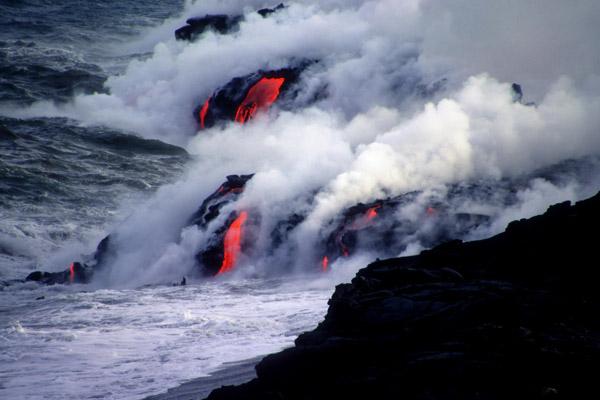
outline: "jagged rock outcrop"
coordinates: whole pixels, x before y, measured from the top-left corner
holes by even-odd
[[[66,270],[58,272],[53,272],[35,271],[31,273],[26,277],[25,281],[33,281],[47,285],[77,283],[89,283],[93,274],[93,269],[87,265],[79,262],[73,262]]]
[[[194,17],[186,20],[186,25],[177,29],[174,33],[177,40],[194,41],[203,33],[209,30],[212,30],[220,34],[227,34],[235,31],[239,28],[239,24],[244,20],[244,15],[232,15],[218,14],[214,15],[208,14],[202,17]],[[280,4],[272,8],[263,8],[255,12],[265,18],[276,12],[285,8],[284,4]]]
[[[416,256],[377,261],[360,271],[350,284],[339,285],[330,301],[326,318],[314,331],[301,335],[296,341],[296,346],[265,358],[256,367],[258,378],[239,386],[226,387],[213,391],[208,399],[331,399],[335,398],[470,399],[570,399],[599,398],[600,392],[596,379],[600,366],[600,296],[597,287],[600,276],[595,245],[600,217],[600,194],[571,206],[568,202],[551,206],[544,215],[510,223],[505,232],[488,239],[466,243],[452,241]]]

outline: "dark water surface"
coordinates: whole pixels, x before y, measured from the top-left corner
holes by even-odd
[[[0,117],[0,280],[21,277],[27,269],[44,265],[44,256],[69,240],[82,240],[99,231],[113,218],[116,208],[126,199],[142,199],[180,173],[188,157],[184,150],[161,142],[145,140],[127,133],[100,127],[88,127],[64,118],[21,119]],[[37,101],[68,102],[74,94],[106,91],[103,85],[108,76],[123,70],[127,62],[141,54],[128,54],[117,50],[145,29],[160,24],[164,19],[182,11],[182,0],[170,0],[158,2],[121,1],[31,0],[1,0],[0,5],[0,108],[25,106]]]

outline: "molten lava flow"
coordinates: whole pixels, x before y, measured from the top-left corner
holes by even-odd
[[[69,269],[69,280],[72,284],[74,282],[75,276],[74,263],[71,263]]]
[[[217,274],[218,275],[229,271],[235,267],[241,249],[241,245],[243,234],[243,226],[247,219],[248,215],[246,211],[242,211],[236,219],[232,222],[227,231],[224,238],[224,256],[222,264]]]
[[[210,102],[211,97],[209,97],[205,102],[202,107],[199,113],[200,125],[201,129],[204,129],[205,127],[205,119],[209,108]]]
[[[368,209],[365,214],[354,220],[348,229],[354,231],[363,229],[369,226],[374,218],[378,216],[377,210],[382,206],[378,204]]]
[[[377,216],[377,209],[381,207],[381,205],[376,205],[376,206],[369,208],[366,214],[367,220],[371,220]]]
[[[236,112],[235,121],[243,124],[253,117],[257,111],[270,107],[272,103],[276,101],[280,93],[280,90],[285,81],[285,78],[267,78],[263,77],[253,86],[249,90],[245,98],[239,106]]]
[[[359,216],[354,219],[351,224],[345,226],[343,230],[337,234],[336,241],[340,248],[341,252],[344,257],[349,257],[350,253],[350,249],[349,248],[344,241],[344,238],[347,233],[353,231],[358,231],[364,229],[368,227],[372,224],[374,218],[378,216],[377,210],[381,208],[381,204],[377,204],[370,208],[363,214]]]
[[[327,256],[324,256],[322,260],[322,271],[327,271],[328,267],[329,261]]]

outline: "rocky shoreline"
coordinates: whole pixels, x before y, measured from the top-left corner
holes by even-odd
[[[256,366],[257,378],[238,386],[226,386],[212,392],[207,399],[263,399],[399,398],[410,399],[569,399],[600,398],[600,389],[595,380],[600,369],[600,330],[599,273],[597,249],[600,214],[600,194],[571,206],[569,202],[554,205],[543,215],[510,223],[505,232],[485,240],[463,243],[459,241],[449,242],[415,256],[377,261],[360,271],[350,284],[339,285],[329,302],[329,309],[325,319],[314,331],[302,334],[294,347],[266,357]]]

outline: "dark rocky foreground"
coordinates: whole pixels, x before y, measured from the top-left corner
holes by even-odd
[[[544,215],[510,223],[505,232],[488,239],[469,243],[449,242],[417,256],[376,261],[358,273],[351,283],[337,286],[326,318],[314,331],[303,334],[296,341],[296,346],[265,358],[256,366],[257,378],[243,385],[224,387],[212,392],[208,399],[328,399],[341,398],[386,399],[600,399],[600,325],[598,237],[600,218],[600,194],[574,205],[564,203],[552,206]]]

